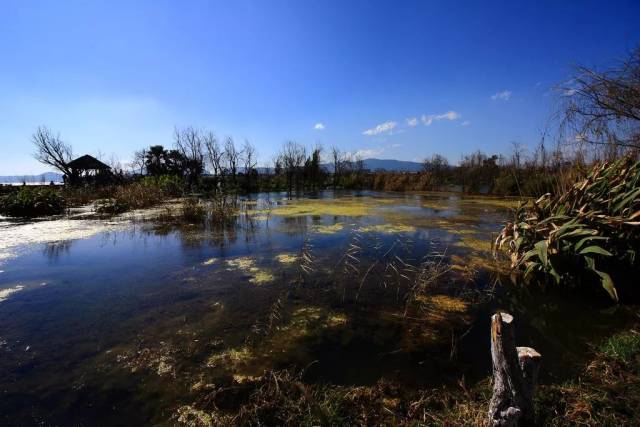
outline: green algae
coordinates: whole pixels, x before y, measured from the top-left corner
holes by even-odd
[[[328,225],[317,225],[312,228],[312,232],[314,233],[321,234],[334,234],[343,230],[344,228],[344,224],[342,223],[334,223],[336,224]]]
[[[465,236],[453,245],[474,251],[485,252],[491,252],[492,248],[492,242],[488,239],[481,239],[470,237]]]
[[[230,348],[220,353],[215,354],[209,357],[205,365],[212,368],[228,368],[235,369],[239,366],[248,364],[256,358],[250,348],[245,346],[240,348]]]
[[[287,265],[295,263],[298,259],[298,256],[288,253],[282,253],[277,255],[276,254],[275,258],[279,263]]]
[[[375,225],[365,226],[358,228],[358,232],[369,233],[384,233],[388,234],[401,233],[413,233],[417,231],[417,229],[415,226],[402,224],[390,224],[381,224]]]
[[[260,285],[271,282],[275,279],[275,276],[269,272],[257,267],[253,258],[247,257],[238,257],[240,258],[231,259],[226,261],[227,266],[232,270],[234,269],[239,270],[250,276],[249,282],[256,285]]]

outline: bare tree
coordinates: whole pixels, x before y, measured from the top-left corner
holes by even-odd
[[[113,153],[112,153],[106,161],[105,163],[111,168],[111,172],[117,175],[121,175],[121,177],[124,173],[122,162],[121,163],[120,159],[117,154]]]
[[[255,148],[249,141],[245,139],[242,151],[242,158],[244,166],[244,170],[246,174],[247,174],[254,170],[257,164],[256,161],[257,156]]]
[[[227,162],[229,172],[235,181],[236,178],[237,170],[239,159],[239,153],[236,148],[233,138],[229,136],[225,139],[224,156]]]
[[[523,144],[516,141],[511,141],[510,143],[512,146],[512,166],[516,169],[520,169],[522,164],[522,160],[527,149],[526,145]]]
[[[217,177],[223,177],[224,167],[223,163],[224,161],[224,153],[216,137],[213,133],[209,131],[204,134],[203,138],[204,142],[208,155],[208,159],[211,164],[212,168],[213,175]]]
[[[192,182],[202,174],[204,166],[204,152],[202,132],[190,126],[180,129],[175,127],[174,136],[174,142],[177,150],[183,158],[184,164],[184,170],[188,180]]]
[[[423,171],[427,173],[433,180],[437,184],[441,184],[445,179],[446,174],[450,168],[447,158],[442,155],[435,153],[430,158],[423,160]]]
[[[340,150],[336,146],[332,146],[330,151],[331,153],[331,157],[333,165],[333,185],[334,191],[339,181],[340,172],[341,154]]]
[[[129,165],[133,172],[141,175],[144,173],[146,161],[146,156],[147,154],[146,149],[140,149],[142,150],[135,151],[131,162]]]
[[[282,164],[287,180],[288,192],[292,194],[294,182],[296,189],[300,189],[301,184],[300,179],[302,175],[302,171],[306,158],[306,151],[305,147],[292,141],[289,141],[284,144],[281,155]]]
[[[53,167],[68,177],[72,174],[68,164],[72,159],[72,147],[61,140],[59,134],[54,134],[50,129],[44,126],[39,126],[36,131],[32,136],[32,142],[36,148],[34,155],[35,159],[44,164]]]
[[[245,139],[242,151],[241,152],[244,170],[245,180],[246,186],[246,190],[251,191],[253,190],[253,185],[254,177],[257,173],[256,166],[256,157],[257,157],[255,148],[249,141]]]
[[[283,165],[282,156],[281,154],[277,154],[272,157],[273,171],[274,175],[276,176],[280,175],[283,171]]]
[[[586,143],[606,146],[615,156],[620,150],[616,147],[623,147],[623,151],[640,150],[640,47],[638,47],[623,61],[617,67],[604,71],[599,71],[582,66],[578,67],[572,80],[562,88],[564,114],[561,128],[562,134],[570,143]]]

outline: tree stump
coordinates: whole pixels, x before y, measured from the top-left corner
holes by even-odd
[[[532,425],[534,421],[534,415],[532,398],[541,360],[541,355],[533,349],[528,347],[516,347],[514,335],[513,316],[506,313],[498,313],[492,316],[491,329],[491,350],[493,366],[493,394],[490,402],[489,413],[489,425],[494,426],[505,426]]]

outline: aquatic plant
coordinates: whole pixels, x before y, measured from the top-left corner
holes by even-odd
[[[304,281],[304,277],[309,275],[316,271],[314,266],[315,260],[313,253],[313,247],[307,235],[304,240],[301,248],[300,255],[298,258],[299,262],[298,266],[299,268],[299,277],[300,281]]]
[[[196,198],[190,198],[192,197],[184,199],[181,208],[181,218],[185,221],[189,222],[193,222],[202,221],[206,214],[206,210],[204,205]]]
[[[272,273],[256,266],[255,259],[248,257],[242,257],[226,260],[226,263],[230,270],[234,269],[239,270],[250,277],[249,282],[256,285],[261,285],[272,281],[276,278]]]
[[[415,233],[417,229],[415,226],[404,224],[399,224],[383,223],[385,224],[372,225],[360,227],[358,231],[365,233],[383,233],[387,234],[402,233]]]
[[[130,184],[118,186],[110,197],[106,199],[97,200],[95,203],[95,211],[101,214],[116,214],[126,212],[135,209],[147,208],[159,204],[164,198],[164,194],[158,186],[150,180],[144,180],[146,181],[136,182]]]
[[[60,192],[54,189],[42,188],[34,188],[23,186],[19,190],[0,197],[0,214],[15,217],[35,217],[60,214],[64,212],[66,208],[66,203]]]
[[[219,195],[208,200],[207,208],[208,212],[208,218],[213,226],[220,227],[231,226],[235,224],[239,210],[238,198],[229,196]]]
[[[522,269],[527,279],[536,274],[551,277],[556,284],[581,285],[586,271],[593,278],[597,278],[612,300],[619,301],[619,287],[612,277],[616,269],[634,268],[638,266],[637,251],[640,245],[640,163],[628,156],[615,162],[596,164],[585,179],[577,182],[566,191],[556,195],[546,194],[531,203],[523,203],[515,210],[514,219],[506,224],[496,241],[496,247],[506,250],[510,254],[512,267]]]

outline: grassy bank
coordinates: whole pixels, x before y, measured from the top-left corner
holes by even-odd
[[[180,407],[173,417],[180,425],[194,426],[233,425],[389,425],[478,426],[485,425],[489,399],[491,395],[491,379],[487,378],[474,384],[467,384],[462,377],[457,384],[430,389],[410,390],[392,381],[382,380],[371,386],[339,386],[305,383],[303,374],[286,371],[266,372],[262,377],[230,382],[215,388],[198,404]],[[638,364],[640,360],[640,336],[635,327],[613,336],[594,348],[590,361],[579,367],[577,376],[567,381],[556,384],[543,384],[538,387],[535,403],[537,425],[570,426],[574,425],[603,426],[637,425],[640,420],[640,382]]]

